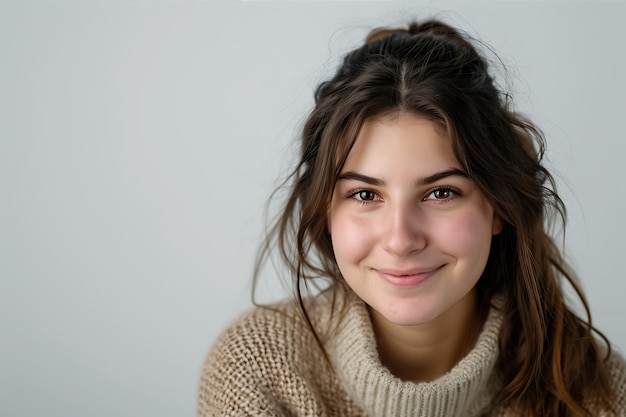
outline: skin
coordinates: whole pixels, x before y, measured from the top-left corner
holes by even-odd
[[[463,172],[453,153],[450,139],[445,136],[433,121],[403,112],[367,121],[363,126],[341,172],[333,193],[328,220],[336,260],[343,277],[352,289],[369,307],[381,361],[397,376],[405,380],[430,381],[449,371],[474,345],[482,324],[478,314],[475,285],[484,270],[490,250],[492,236],[501,232],[502,222],[494,215],[493,208],[478,188]]]

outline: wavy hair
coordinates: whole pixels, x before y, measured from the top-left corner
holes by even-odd
[[[550,233],[555,225],[566,225],[566,210],[556,191],[554,179],[542,163],[546,141],[539,129],[528,120],[513,110],[509,96],[497,87],[487,61],[469,37],[443,23],[432,20],[413,24],[406,29],[379,29],[370,33],[364,45],[348,54],[333,77],[319,85],[315,93],[315,105],[303,127],[299,162],[284,184],[289,191],[282,213],[276,220],[259,253],[254,282],[265,259],[276,249],[293,277],[293,287],[303,315],[321,346],[323,342],[311,323],[305,299],[311,284],[318,288],[327,285],[332,292],[349,291],[337,267],[327,226],[327,214],[336,180],[364,122],[369,119],[399,112],[425,116],[439,125],[452,140],[454,154],[463,169],[484,194],[504,224],[502,232],[494,237],[487,265],[477,285],[481,305],[489,307],[491,298],[496,294],[504,300],[498,365],[503,377],[503,387],[495,404],[515,408],[523,415],[562,416],[588,416],[599,410],[610,411],[613,394],[605,362],[611,348],[605,337],[592,326],[587,302],[573,273],[564,260]],[[563,288],[565,282],[573,288],[585,310],[586,317],[580,318],[565,302]],[[594,333],[604,340],[605,345],[599,345]]]

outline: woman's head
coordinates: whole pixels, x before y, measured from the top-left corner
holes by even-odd
[[[290,253],[287,257],[291,262],[298,259],[295,269],[304,278],[317,275],[331,278],[336,284],[343,285],[343,279],[337,267],[328,225],[328,211],[338,178],[360,132],[368,121],[405,114],[429,120],[450,143],[455,158],[461,171],[478,187],[504,225],[502,233],[494,242],[491,258],[486,268],[487,272],[479,284],[480,294],[488,298],[493,292],[501,291],[517,259],[525,256],[544,235],[543,215],[546,198],[552,196],[544,184],[552,179],[538,161],[542,146],[541,137],[530,124],[507,109],[506,95],[497,89],[486,61],[471,43],[452,28],[437,22],[410,25],[408,30],[375,30],[363,46],[347,55],[333,78],[319,86],[315,94],[316,104],[304,127],[300,163],[294,174],[295,185],[291,197],[290,221],[284,224],[294,227],[296,253]],[[537,141],[539,152],[535,151],[533,140]]]

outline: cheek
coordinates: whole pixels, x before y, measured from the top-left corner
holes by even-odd
[[[486,216],[484,211],[480,210],[465,211],[449,218],[445,218],[439,219],[438,225],[433,235],[440,243],[441,247],[457,256],[487,256],[490,249],[492,234],[492,223],[491,216]]]
[[[333,249],[337,262],[340,266],[350,261],[355,261],[365,256],[368,252],[372,238],[367,222],[362,219],[355,218],[350,216],[343,216],[339,213],[332,217],[330,230]]]

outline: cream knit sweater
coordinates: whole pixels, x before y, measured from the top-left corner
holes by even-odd
[[[334,371],[329,368],[312,334],[298,314],[295,303],[281,304],[274,309],[258,308],[238,320],[219,338],[207,357],[200,381],[198,412],[199,417],[216,416],[353,416],[387,417],[402,416],[453,417],[473,417],[481,415],[492,403],[501,386],[495,367],[498,351],[498,334],[502,319],[495,309],[490,312],[473,350],[445,375],[432,382],[416,383],[403,381],[393,376],[380,362],[367,309],[360,300],[350,298],[346,317],[340,322],[326,346]],[[611,369],[618,396],[617,408],[619,416],[626,416],[626,364],[617,354],[611,358]],[[316,325],[325,326],[330,318],[329,303],[322,300],[312,316]],[[512,415],[501,409],[491,412],[492,416]]]

